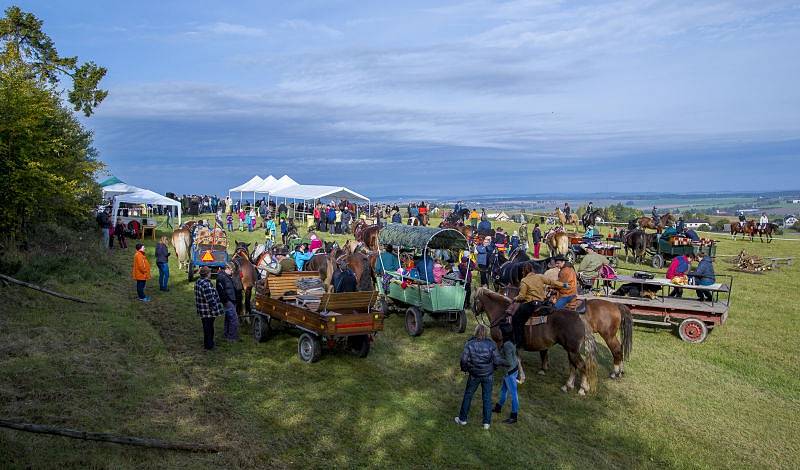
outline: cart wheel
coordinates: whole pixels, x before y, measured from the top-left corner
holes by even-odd
[[[194,276],[194,266],[192,262],[189,262],[188,267],[188,280],[189,282],[193,282]]]
[[[663,268],[664,264],[664,258],[663,256],[659,254],[655,254],[652,259],[652,263],[651,263],[654,268],[659,269]]]
[[[576,257],[575,253],[571,250],[567,252],[567,253],[565,256],[567,261],[570,263],[574,264],[575,262]]]
[[[698,319],[690,318],[682,321],[678,328],[678,334],[682,340],[691,343],[699,343],[705,340],[708,333],[708,329],[705,323]]]
[[[455,321],[451,323],[450,327],[452,331],[460,334],[466,332],[467,322],[467,317],[464,310],[462,310],[457,313],[457,317]]]
[[[410,307],[406,312],[405,323],[405,327],[408,334],[415,337],[421,335],[423,331],[423,314],[418,308],[414,307]]]
[[[256,343],[258,343],[266,341],[271,331],[271,327],[270,322],[268,318],[262,315],[258,314],[254,314],[252,322],[252,329],[253,337]]]
[[[298,348],[298,353],[301,359],[302,360],[307,363],[313,363],[319,361],[321,354],[321,344],[318,338],[308,333],[304,333],[299,337]]]
[[[371,343],[368,335],[360,335],[358,336],[352,336],[348,338],[348,344],[352,352],[359,358],[363,358],[367,357],[370,351]]]

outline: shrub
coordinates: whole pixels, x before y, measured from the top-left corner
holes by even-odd
[[[698,228],[697,230],[700,231],[708,232],[711,231],[711,227],[707,224],[701,224]]]

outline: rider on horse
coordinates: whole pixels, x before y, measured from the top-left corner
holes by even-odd
[[[514,303],[507,310],[512,311],[514,304],[520,304],[513,314],[512,320],[514,339],[515,344],[522,345],[524,341],[524,326],[527,321],[546,301],[546,297],[545,286],[550,286],[556,288],[568,288],[568,284],[550,279],[541,274],[536,274],[533,270],[531,265],[527,265],[523,268],[527,273],[520,283],[519,293],[514,299]]]
[[[761,216],[759,221],[759,225],[758,229],[761,230],[767,229],[766,228],[769,223],[769,220],[766,213],[764,211]]]
[[[654,224],[658,224],[660,219],[658,213],[656,206],[654,205],[651,212],[652,217],[653,221]]]

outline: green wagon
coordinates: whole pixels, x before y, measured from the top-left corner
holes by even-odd
[[[441,284],[433,283],[432,279],[424,279],[425,274],[421,275],[422,279],[408,277],[396,272],[386,272],[386,279],[378,277],[379,303],[385,316],[393,309],[405,310],[405,328],[410,336],[419,336],[423,330],[423,320],[425,314],[438,321],[448,324],[451,330],[460,333],[465,332],[467,320],[464,305],[466,294],[466,283],[455,273],[450,273],[444,277]],[[399,252],[404,251],[428,259],[431,255],[430,250],[468,250],[468,243],[464,235],[457,230],[396,224],[389,224],[379,231],[379,244],[382,250],[389,244],[398,250],[394,254],[400,258]],[[377,263],[382,265],[382,260],[379,256]]]
[[[712,241],[710,244],[704,245],[691,244],[689,245],[673,245],[667,240],[659,238],[653,240],[653,245],[649,251],[652,253],[652,266],[657,269],[661,269],[665,264],[666,261],[678,256],[690,254],[697,254],[702,252],[705,256],[715,257],[716,253],[716,242]]]

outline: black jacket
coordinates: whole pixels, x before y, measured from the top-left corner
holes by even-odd
[[[228,302],[236,303],[236,294],[233,281],[229,275],[221,270],[217,273],[216,288],[221,302],[224,304]]]
[[[170,254],[168,249],[166,245],[162,243],[158,243],[155,250],[156,258],[156,263],[167,263],[169,259]]]
[[[353,273],[349,268],[344,270],[337,270],[333,276],[334,293],[347,292],[357,292],[357,280]]]
[[[473,336],[466,343],[460,359],[461,370],[475,377],[484,377],[493,374],[497,366],[508,366],[508,364],[500,355],[494,342],[490,339],[478,340]]]

